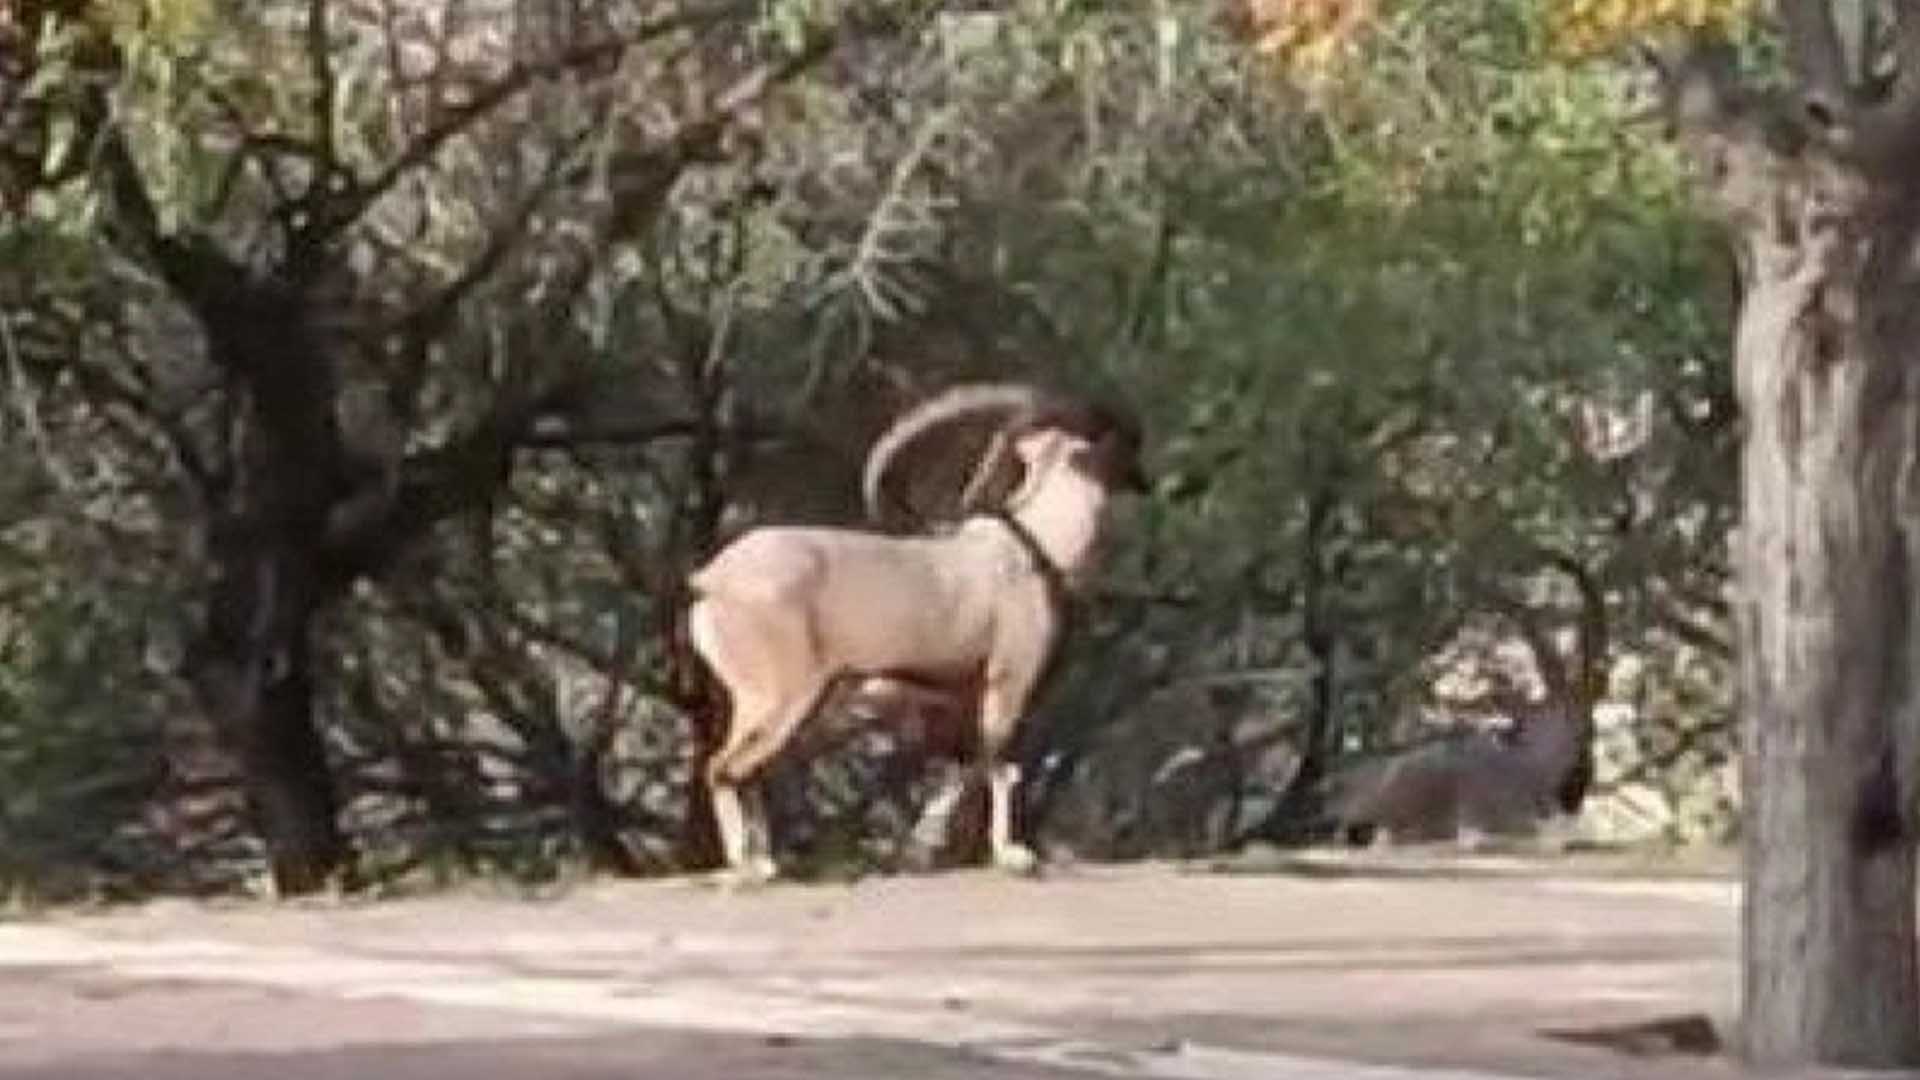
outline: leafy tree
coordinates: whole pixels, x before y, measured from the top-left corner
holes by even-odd
[[[1744,1052],[1760,1063],[1827,1062],[1892,1065],[1920,1062],[1920,978],[1916,978],[1914,817],[1920,724],[1913,700],[1911,465],[1916,454],[1912,365],[1917,207],[1910,153],[1920,139],[1919,14],[1903,3],[1784,3],[1762,12],[1742,3],[1558,4],[1541,12],[1540,29],[1576,55],[1633,40],[1656,76],[1666,119],[1698,167],[1700,191],[1725,224],[1740,269],[1733,358],[1743,430],[1739,525],[1734,540],[1745,815]]]
[[[314,718],[316,627],[357,582],[386,572],[434,524],[481,508],[509,478],[517,449],[602,437],[566,423],[595,398],[603,368],[572,322],[574,307],[615,243],[641,233],[687,170],[737,152],[728,134],[771,87],[825,54],[832,21],[810,25],[804,12],[775,11],[776,27],[735,6],[618,5],[554,18],[517,4],[501,19],[470,19],[456,3],[387,20],[325,0],[252,9],[245,20],[221,20],[211,3],[26,3],[9,29],[7,58],[24,88],[9,118],[7,196],[30,211],[21,242],[82,229],[108,246],[96,256],[153,282],[191,323],[193,363],[169,349],[50,356],[173,452],[173,481],[196,508],[206,574],[184,667],[201,707],[243,758],[250,811],[283,892],[317,889],[348,857],[326,748]],[[622,416],[623,439],[686,438],[685,416]],[[558,228],[593,189],[602,203],[578,238]],[[487,320],[467,317],[476,305],[497,305]]]
[[[1532,642],[1545,691],[1590,714],[1599,672],[1643,660],[1640,691],[1711,732],[1716,708],[1681,694],[1673,635],[1716,640],[1728,421],[1708,292],[1719,271],[1651,134],[1618,128],[1618,78],[1530,64],[1538,26],[1504,8],[1470,7],[1446,21],[1383,9],[1286,82],[1207,6],[1027,4],[919,18],[921,8],[616,6],[564,18],[529,4],[508,20],[463,22],[433,3],[390,25],[338,4],[223,9],[148,2],[142,21],[83,21],[84,4],[45,7],[88,33],[9,38],[8,63],[42,72],[8,108],[6,187],[27,210],[3,235],[34,272],[0,274],[51,466],[100,459],[97,515],[75,517],[53,493],[15,505],[64,576],[123,594],[143,617],[79,622],[97,656],[148,657],[140,679],[76,690],[91,715],[162,733],[175,776],[227,776],[176,737],[194,712],[221,717],[256,804],[307,823],[271,851],[291,887],[306,848],[355,848],[370,876],[416,865],[545,875],[574,857],[630,872],[700,865],[704,838],[691,767],[719,715],[677,633],[685,570],[753,520],[852,521],[859,454],[885,416],[938,382],[1009,375],[1114,389],[1146,411],[1160,491],[1128,512],[1110,576],[1026,745],[1033,823],[1095,853],[1197,852],[1311,825],[1315,774],[1429,728],[1435,670],[1474,635]],[[897,732],[792,769],[791,818],[822,857],[888,855],[921,747]],[[311,370],[340,444],[308,465],[339,473],[325,497],[274,485],[307,441],[271,439],[277,372]],[[323,70],[334,73],[334,152],[348,191],[393,172],[393,185],[294,265],[322,150],[313,111]],[[175,245],[240,268],[232,293],[194,307],[162,271]],[[306,733],[271,753],[273,676],[303,655]],[[110,148],[123,142],[155,209],[155,237],[131,229]],[[126,580],[98,572],[100,518],[139,526]],[[72,625],[48,606],[0,605],[36,652]],[[1087,790],[1161,801],[1133,820],[1071,813]],[[311,585],[310,603],[263,605],[262,564]],[[1178,832],[1160,775],[1191,789],[1203,829]],[[185,708],[155,662],[183,651],[199,701]],[[41,701],[76,668],[40,665],[21,685]],[[75,710],[35,707],[28,725],[55,733]],[[114,110],[88,118],[88,88],[109,85]],[[805,44],[839,25],[835,50]]]
[[[1699,164],[1706,196],[1726,222],[1740,262],[1741,300],[1735,335],[1743,440],[1740,526],[1735,534],[1746,813],[1744,1031],[1747,1055],[1762,1063],[1816,1061],[1888,1065],[1920,1063],[1920,989],[1914,916],[1916,776],[1920,774],[1920,721],[1911,690],[1915,653],[1908,575],[1916,544],[1909,471],[1916,456],[1912,356],[1917,209],[1908,153],[1920,140],[1920,96],[1914,86],[1920,15],[1904,4],[1783,4],[1745,53],[1726,35],[1690,35],[1652,48],[1672,123]]]

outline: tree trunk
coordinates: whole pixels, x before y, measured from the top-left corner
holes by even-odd
[[[1915,859],[1911,839],[1878,826],[1896,816],[1890,777],[1901,771],[1920,710],[1915,621],[1916,472],[1920,464],[1920,340],[1914,336],[1913,217],[1859,176],[1849,185],[1809,169],[1774,193],[1778,211],[1746,223],[1743,301],[1735,349],[1744,430],[1741,526],[1735,539],[1744,793],[1743,1046],[1749,1061],[1768,1066],[1807,1063],[1890,1066],[1920,1064],[1920,981],[1916,980]]]
[[[250,817],[266,848],[275,887],[281,895],[299,895],[325,888],[347,863],[347,845],[337,823],[338,795],[313,712],[313,624],[347,582],[325,569],[330,509],[346,492],[345,459],[335,416],[336,384],[333,367],[312,326],[310,298],[298,288],[195,256],[182,271],[215,368],[230,374],[229,392],[237,396],[242,422],[233,445],[235,474],[212,510],[208,536],[216,568],[190,673],[204,708],[242,759]]]
[[[1564,814],[1577,815],[1584,805],[1595,778],[1595,763],[1592,742],[1592,731],[1590,723],[1586,728],[1575,760],[1552,793],[1553,804]]]
[[[1557,561],[1563,571],[1572,579],[1579,597],[1580,613],[1577,621],[1575,672],[1570,682],[1567,708],[1580,733],[1577,756],[1553,792],[1554,803],[1563,814],[1578,815],[1594,783],[1596,766],[1594,753],[1595,709],[1607,692],[1610,631],[1605,590],[1592,571],[1572,557]]]
[[[574,827],[592,868],[628,876],[637,875],[643,867],[635,846],[629,843],[620,807],[609,797],[602,772],[623,722],[622,703],[628,681],[627,660],[637,648],[632,620],[622,615],[616,640],[616,668],[608,674],[605,696],[594,712],[595,722],[579,746],[569,749],[568,800]]]
[[[642,867],[623,830],[620,810],[608,796],[600,774],[605,758],[605,746],[596,745],[576,751],[568,780],[569,808],[570,816],[588,862],[594,870],[626,876],[638,875]]]
[[[311,645],[314,582],[310,568],[283,551],[249,550],[228,557],[210,598],[205,632],[193,659],[191,671],[202,705],[241,757],[249,815],[266,848],[276,891],[283,896],[311,893],[324,887],[346,863],[347,847],[337,823],[338,798],[323,741],[314,721]]]
[[[667,670],[665,680],[671,700],[687,719],[693,744],[692,769],[685,820],[675,848],[675,861],[685,869],[710,869],[724,866],[724,856],[705,778],[705,765],[725,737],[729,705],[725,692],[709,674],[691,646],[686,627],[685,602],[668,605],[671,610],[660,633],[666,641]]]
[[[684,578],[677,578],[661,590],[665,616],[659,633],[666,644],[668,691],[690,722],[695,749],[685,825],[677,845],[677,862],[688,868],[721,868],[726,864],[706,778],[706,763],[726,738],[732,706],[726,692],[693,650],[686,615],[694,598],[685,594]],[[688,397],[694,404],[702,423],[688,455],[691,474],[683,499],[678,549],[685,554],[684,571],[689,573],[714,554],[719,545],[720,526],[727,503],[723,448],[717,426],[720,417],[719,386],[706,373],[704,343],[696,356],[683,357],[682,369]]]
[[[1230,838],[1236,844],[1253,837],[1284,845],[1312,842],[1323,837],[1328,824],[1325,813],[1327,769],[1337,750],[1336,712],[1338,688],[1337,637],[1333,629],[1327,548],[1338,497],[1331,486],[1322,485],[1306,499],[1300,565],[1301,640],[1314,666],[1310,694],[1299,746],[1299,764],[1282,797],[1259,824],[1241,837]]]

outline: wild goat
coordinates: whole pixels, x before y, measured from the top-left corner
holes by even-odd
[[[1066,593],[1090,577],[1109,499],[1116,490],[1143,490],[1137,424],[1113,412],[1012,383],[954,387],[904,414],[875,442],[864,469],[863,492],[869,514],[879,520],[889,472],[902,450],[928,432],[966,416],[1004,415],[961,503],[969,515],[948,531],[903,537],[850,528],[766,526],[742,534],[690,577],[689,639],[730,698],[728,732],[704,770],[729,874],[762,881],[775,874],[762,799],[745,786],[785,746],[832,686],[853,678],[874,695],[918,686],[965,701],[972,718],[975,764],[989,791],[989,840],[993,862],[1009,869],[1030,868],[1035,857],[1012,838],[1011,799],[1019,770],[1001,758],[1056,650],[1064,628]],[[1012,491],[998,509],[971,511],[1009,463],[1021,466]]]
[[[1350,838],[1370,831],[1376,843],[1414,842],[1450,839],[1469,844],[1481,836],[1528,834],[1556,813],[1557,790],[1578,760],[1586,731],[1564,708],[1548,705],[1515,711],[1513,731],[1503,737],[1483,732],[1443,737],[1356,766],[1330,777],[1327,810],[1339,830]]]

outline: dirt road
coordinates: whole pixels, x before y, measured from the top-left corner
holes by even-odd
[[[1072,871],[1032,882],[973,872],[835,886],[784,885],[736,895],[689,882],[592,885],[543,901],[447,896],[389,903],[213,907],[167,902],[132,911],[0,923],[0,1080],[97,1078],[614,1078],[1018,1078],[1106,1075],[1211,1080],[1531,1076],[1691,1078],[1733,1075],[1718,1058],[1682,1055],[1634,1056],[1576,1039],[1581,1032],[1692,1013],[1724,1022],[1734,998],[1735,893],[1729,883],[1508,870],[1487,875],[1227,874],[1146,868]]]

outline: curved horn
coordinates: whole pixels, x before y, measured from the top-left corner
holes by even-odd
[[[862,492],[868,514],[877,521],[883,517],[881,503],[888,470],[903,449],[933,428],[968,415],[996,412],[1017,415],[1035,412],[1051,399],[1050,395],[1031,385],[1016,383],[975,383],[955,386],[927,400],[899,417],[873,444],[863,470]]]
[[[980,457],[962,494],[959,505],[962,515],[971,514],[984,508],[988,486],[1003,470],[1011,451],[1011,434],[1004,426],[992,435],[988,445]]]

